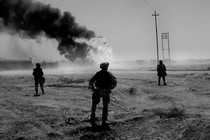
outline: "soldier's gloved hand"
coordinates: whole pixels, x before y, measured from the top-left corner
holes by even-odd
[[[95,88],[93,88],[92,91],[95,92],[98,90]]]
[[[96,89],[95,90],[94,86],[89,86],[88,89],[90,89],[94,92]]]

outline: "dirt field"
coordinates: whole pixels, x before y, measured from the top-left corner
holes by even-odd
[[[18,74],[13,72],[7,73],[0,73],[0,139],[5,140],[57,140],[62,139],[69,140],[86,139],[95,140],[102,139],[159,140],[199,140],[210,139],[210,72],[206,71],[186,71],[182,72],[174,71],[168,72],[167,82],[168,86],[158,86],[156,73],[153,71],[146,71],[142,72],[136,71],[111,71],[117,77],[118,85],[111,94],[111,100],[109,108],[109,120],[111,131],[104,131],[92,132],[89,121],[91,105],[91,92],[88,88],[88,81],[95,72],[79,73],[74,73],[58,75],[50,73],[45,73],[46,82],[45,85],[45,94],[38,97],[33,97],[34,93],[33,78],[31,72]],[[100,124],[101,118],[102,104],[100,103],[97,109],[98,124]],[[65,120],[71,120],[67,123]]]

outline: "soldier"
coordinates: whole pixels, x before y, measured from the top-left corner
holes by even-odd
[[[116,78],[112,75],[112,73],[108,71],[109,62],[105,62],[100,64],[101,71],[99,71],[93,76],[89,82],[89,88],[93,91],[92,98],[91,120],[91,124],[93,128],[97,127],[97,126],[95,122],[95,113],[97,104],[100,102],[100,98],[102,98],[103,102],[102,120],[102,127],[105,128],[109,129],[109,127],[106,121],[107,121],[108,113],[108,105],[110,101],[110,96],[111,90],[115,88],[117,84]]]
[[[42,94],[44,94],[44,90],[43,85],[45,81],[44,76],[43,78],[43,73],[40,63],[38,63],[37,62],[36,67],[37,68],[33,69],[33,74],[35,82],[35,90],[36,94],[33,96],[40,96],[38,93],[38,84],[40,84],[40,89],[41,87]]]
[[[161,77],[162,77],[164,85],[167,85],[165,81],[165,76],[167,76],[166,70],[166,66],[164,65],[162,60],[160,60],[159,63],[159,65],[157,65],[157,70],[158,80],[158,84],[160,87],[160,83]]]

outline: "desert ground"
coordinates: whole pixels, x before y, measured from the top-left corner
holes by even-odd
[[[210,71],[167,71],[168,75],[166,78],[167,86],[158,86],[156,72],[148,70],[144,71],[132,70],[109,70],[116,76],[118,83],[117,87],[111,92],[111,101],[109,107],[109,123],[111,130],[107,131],[103,130],[95,132],[92,132],[89,121],[90,117],[91,101],[91,96],[92,92],[88,89],[88,82],[91,77],[97,71],[89,71],[85,72],[71,71],[64,73],[59,72],[55,73],[44,70],[46,81],[44,86],[45,90],[45,94],[38,97],[33,97],[34,93],[34,83],[32,75],[32,71],[21,71],[0,72],[0,139],[5,140],[80,140],[84,140],[88,139],[93,140],[113,139],[132,140],[210,140]],[[101,101],[97,108],[96,117],[97,115],[97,122],[100,126],[101,120],[102,105]]]

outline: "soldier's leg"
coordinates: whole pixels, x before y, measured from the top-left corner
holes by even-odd
[[[95,123],[95,113],[97,104],[99,103],[98,100],[100,101],[99,97],[95,94],[93,94],[92,97],[92,103],[91,114],[91,118],[90,122],[91,120],[91,125],[93,126],[97,125]]]
[[[165,81],[165,76],[162,76],[164,84],[165,85],[167,85]]]
[[[161,76],[158,76],[158,85],[160,85]]]
[[[36,94],[34,95],[38,95],[38,82],[35,81],[35,90]]]
[[[106,125],[106,123],[108,116],[108,107],[110,100],[110,94],[103,96],[103,106],[102,119],[102,125]]]
[[[43,95],[44,93],[43,83],[40,83],[40,87],[42,92]]]

